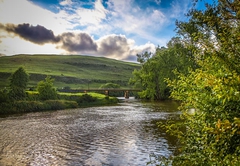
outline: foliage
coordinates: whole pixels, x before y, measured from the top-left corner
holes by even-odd
[[[188,15],[190,18],[188,22],[177,22],[178,29],[178,33],[188,47],[194,48],[194,58],[199,67],[197,70],[190,70],[188,75],[176,72],[179,78],[173,81],[168,80],[168,83],[172,90],[171,95],[174,99],[181,100],[182,104],[180,108],[182,111],[182,117],[184,121],[181,125],[177,124],[165,125],[167,129],[178,136],[181,142],[180,155],[173,157],[172,165],[240,165],[240,92],[239,94],[240,86],[240,45],[239,41],[240,33],[240,2],[237,0],[230,1],[224,0],[219,0],[218,3],[211,5],[208,4],[205,11],[191,10]],[[185,127],[185,133],[178,129],[182,126]]]
[[[22,99],[26,96],[25,89],[26,89],[29,78],[28,74],[26,72],[23,67],[19,67],[10,77],[9,80],[10,78],[10,93],[9,91],[10,97],[11,99],[18,100]]]
[[[143,89],[143,91],[139,93],[140,97],[143,98],[158,100],[165,99],[169,97],[169,89],[166,82],[164,80],[167,78],[172,79],[176,78],[172,70],[176,70],[182,73],[186,73],[189,66],[194,67],[194,61],[192,60],[192,56],[190,50],[186,48],[181,42],[180,38],[173,38],[168,44],[168,48],[163,47],[161,48],[158,47],[155,54],[151,57],[150,55],[145,53],[141,56],[137,54],[139,62],[143,64],[140,70],[134,70],[133,74],[133,78],[131,78],[129,82],[139,88]]]
[[[107,83],[102,85],[101,84],[100,89],[109,88],[120,88],[120,85],[113,83]]]
[[[60,110],[68,108],[77,108],[78,106],[77,102],[73,101],[61,100],[48,100],[44,101],[45,106],[46,104],[47,110]]]
[[[90,96],[92,95],[85,94],[83,95],[78,97],[77,102],[80,106],[82,103],[89,103],[94,102],[98,99],[97,98]]]
[[[24,101],[19,100],[19,101],[10,102],[6,103],[0,103],[0,114],[22,113],[33,112],[42,111],[53,110],[57,110],[71,108],[77,108],[78,106],[77,102],[73,101],[61,100],[55,100],[37,101],[28,101],[24,100]]]
[[[53,86],[54,79],[53,79],[49,76],[48,75],[45,79],[45,81],[40,81],[37,86],[37,90],[39,93],[39,98],[42,100],[47,100],[56,99],[57,97],[57,92],[55,88]]]
[[[114,104],[118,102],[117,98],[111,97],[107,99],[105,99],[105,95],[94,93],[84,94],[86,93],[62,93],[58,94],[58,99],[56,100],[48,100],[40,101],[38,92],[34,91],[28,91],[28,96],[27,100],[22,100],[10,102],[4,102],[0,103],[0,115],[7,114],[23,113],[30,112],[42,111],[53,110],[58,110],[72,108],[95,106]]]
[[[182,117],[185,121],[182,125],[187,126],[186,131],[184,134],[180,131],[177,133],[183,146],[181,150],[182,154],[176,157],[175,160],[174,165],[186,165],[190,163],[193,165],[229,165],[228,162],[235,163],[232,165],[238,165],[240,150],[240,129],[239,120],[240,104],[239,91],[240,83],[239,85],[240,77],[234,72],[232,72],[220,65],[217,71],[216,68],[217,62],[211,58],[205,60],[205,65],[195,71],[191,71],[190,75],[187,76],[179,75],[180,79],[170,82],[169,85],[173,87],[172,95],[175,99],[183,101],[181,108],[183,113]],[[191,114],[188,112],[194,108],[195,112]]]
[[[107,83],[102,85],[101,84],[100,89],[120,89],[121,86],[119,84],[111,83]],[[123,92],[119,91],[113,91],[109,92],[109,95],[112,96],[116,97],[123,96]],[[102,92],[102,94],[105,94],[105,92]]]
[[[7,90],[3,89],[5,90],[0,90],[0,103],[8,102],[9,98]]]

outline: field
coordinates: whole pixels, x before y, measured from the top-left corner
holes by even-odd
[[[52,76],[55,80],[54,85],[57,88],[69,87],[73,89],[86,88],[99,88],[103,84],[111,82],[121,85],[121,87],[129,87],[128,82],[129,79],[132,75],[133,70],[139,68],[140,64],[121,61],[100,57],[87,56],[79,55],[24,55],[20,54],[22,55],[6,56],[0,57],[0,89],[9,86],[9,76],[21,66],[23,67],[30,76],[30,81],[28,87],[36,87],[38,82],[44,79],[48,75]]]

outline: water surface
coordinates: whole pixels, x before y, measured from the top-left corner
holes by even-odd
[[[104,165],[115,166],[135,166],[145,165],[150,160],[149,155],[153,153],[158,155],[162,155],[167,157],[171,155],[176,147],[176,140],[165,133],[165,131],[159,129],[156,125],[156,121],[164,121],[170,118],[178,116],[177,108],[178,104],[174,102],[144,103],[134,100],[125,100],[124,102],[116,106],[85,108],[48,112],[30,113],[22,115],[0,118],[0,165],[17,165],[19,166],[24,165],[43,166],[58,165],[68,166],[77,165],[91,165],[100,166]]]

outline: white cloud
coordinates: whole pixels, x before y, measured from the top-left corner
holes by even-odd
[[[172,2],[171,5],[171,13],[169,13],[169,18],[178,19],[180,19],[184,17],[185,19],[185,15],[183,14],[186,14],[190,8],[190,7],[192,4],[192,0],[184,0],[178,1],[180,0],[176,0]]]
[[[65,31],[70,27],[70,25],[67,20],[63,19],[62,18],[61,14],[56,14],[52,12],[42,8],[26,0],[2,0],[2,2],[0,2],[0,15],[4,17],[0,17],[0,23],[11,23],[16,24],[29,23],[33,25],[41,25],[49,29],[52,29],[56,34],[61,33]]]
[[[156,39],[156,35],[155,34],[160,31],[166,26],[170,23],[167,16],[163,13],[160,9],[146,8],[143,9],[138,6],[134,2],[133,0],[120,1],[116,0],[111,0],[108,2],[110,17],[110,23],[114,28],[112,29],[117,29],[122,30],[123,33],[126,33],[126,35],[132,34],[136,36],[139,36],[144,39],[148,41],[154,39],[155,44],[160,39]],[[161,44],[163,43],[158,43]]]
[[[0,53],[8,55],[21,54],[21,53],[24,54],[63,54],[65,51],[61,49],[56,49],[54,45],[50,44],[46,44],[43,46],[32,43],[21,39],[22,38],[16,37],[7,37],[5,38],[1,38],[2,43],[0,45]]]
[[[147,52],[155,53],[156,49],[156,46],[153,44],[149,42],[143,45],[138,46],[134,46],[130,51],[130,55],[134,55],[139,54],[146,52]]]
[[[159,32],[172,23],[172,20],[183,14],[182,12],[187,11],[190,0],[184,0],[180,4],[180,0],[174,0],[171,5],[173,6],[167,11],[164,11],[160,8],[140,8],[134,0],[108,0],[107,4],[108,8],[104,8],[102,0],[91,1],[92,8],[88,9],[81,6],[83,2],[81,1],[65,0],[60,1],[57,7],[58,13],[54,13],[35,4],[27,0],[0,0],[0,16],[0,23],[4,24],[11,23],[16,25],[26,23],[34,26],[39,25],[43,26],[47,29],[53,31],[55,36],[68,32],[77,34],[81,33],[85,33],[90,36],[93,43],[97,45],[97,49],[90,52],[90,50],[85,50],[85,54],[95,54],[117,59],[128,59],[143,51],[155,52],[155,48],[154,44],[164,45],[169,39],[164,38],[159,35]],[[10,36],[10,34],[2,33],[0,31],[0,53],[8,54],[23,53],[71,53],[72,47],[62,47],[55,43],[51,44],[45,44],[41,46],[21,39],[17,37]],[[75,35],[70,39],[72,46],[74,46],[74,41],[76,42],[75,46],[82,46],[81,38],[80,35]],[[84,53],[80,48],[76,48],[74,53]],[[160,6],[160,0],[151,0],[156,2]],[[115,35],[117,34],[126,34],[124,35]],[[136,39],[141,39],[141,42],[140,42]],[[130,35],[132,39],[128,39]],[[68,42],[64,42],[65,46]],[[82,29],[77,29],[78,26]],[[69,49],[66,51],[62,49]]]
[[[68,6],[73,4],[74,3],[70,0],[64,0],[60,2],[60,5],[64,6]]]
[[[64,19],[68,20],[75,25],[86,26],[97,26],[105,19],[108,12],[104,7],[102,4],[101,0],[98,0],[92,4],[93,6],[93,8],[87,8],[81,7],[81,3],[77,1],[78,2],[73,2],[70,0],[66,0],[59,3],[64,6],[66,6],[61,9],[60,10],[59,14],[63,16]],[[70,5],[71,3],[71,7]]]
[[[79,20],[80,25],[90,25],[88,24],[96,26],[100,24],[102,20],[106,18],[106,9],[105,11],[103,7],[98,4],[95,4],[96,8],[97,7],[99,8],[91,9],[80,8],[76,10],[76,14],[75,16],[80,19]]]
[[[156,48],[155,49],[155,45],[149,42],[144,45],[137,46],[135,45],[135,41],[131,39],[127,39],[125,35],[117,35],[113,34],[111,35],[105,36],[101,38],[97,41],[96,42],[98,46],[98,50],[97,54],[106,56],[107,57],[116,59],[121,60],[131,60],[135,58],[131,58],[137,54],[145,52],[145,51],[154,53]]]

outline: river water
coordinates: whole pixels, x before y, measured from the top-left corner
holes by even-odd
[[[170,118],[175,118],[179,116],[177,109],[178,104],[172,101],[144,103],[137,100],[125,100],[116,106],[97,107],[89,108],[81,108],[69,110],[65,110],[46,112],[31,113],[0,118],[0,166],[20,165],[47,166],[57,165],[60,166],[71,166],[75,165],[80,166],[129,166],[137,166],[146,165],[150,160],[150,154],[161,155],[167,157],[173,154],[176,144],[176,139],[168,135],[162,130],[157,127],[156,122],[161,121],[165,121]]]

